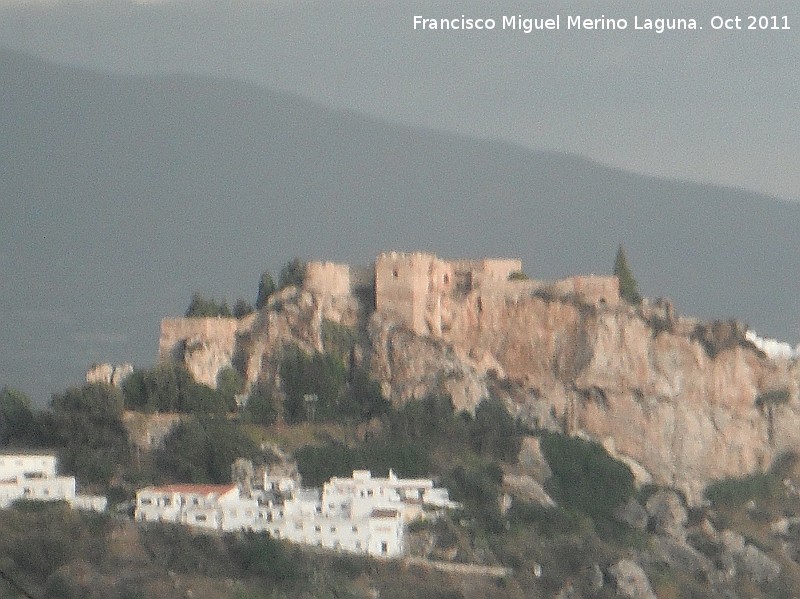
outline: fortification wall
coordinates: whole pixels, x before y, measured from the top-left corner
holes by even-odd
[[[319,294],[327,294],[335,296],[345,296],[350,294],[351,290],[351,284],[350,269],[349,265],[329,262],[308,262],[306,265],[305,278],[303,284],[304,289],[312,293]]]
[[[619,279],[615,276],[585,275],[587,276],[574,276],[554,282],[550,287],[558,295],[573,295],[584,303],[597,305],[602,304],[612,306],[618,304],[620,300],[619,289]]]
[[[502,282],[507,281],[510,274],[522,271],[522,261],[518,259],[485,259],[480,261],[480,268],[474,273],[473,278],[477,287],[487,286]]]
[[[230,367],[236,344],[236,335],[240,322],[234,318],[210,317],[212,318],[164,318],[161,323],[161,333],[159,341],[159,360],[176,360],[184,363],[196,381],[216,389],[216,377],[223,368]]]
[[[425,334],[426,330],[424,315],[428,285],[428,272],[436,256],[421,253],[407,254],[392,252],[379,255],[375,262],[376,310],[384,314],[390,314],[399,319],[417,334]]]
[[[521,271],[522,264],[520,259],[495,259],[447,261],[426,253],[414,253],[408,254],[393,252],[380,255],[376,260],[375,272],[376,290],[376,307],[379,312],[392,315],[402,321],[417,334],[439,336],[449,326],[453,311],[464,295],[474,289],[483,287],[494,290],[505,290],[509,284],[508,277],[511,273]],[[519,294],[521,287],[516,285],[512,291]]]

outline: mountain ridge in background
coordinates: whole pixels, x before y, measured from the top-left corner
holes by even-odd
[[[143,366],[155,361],[160,317],[183,312],[193,290],[222,299],[255,298],[258,277],[265,268],[274,271],[292,256],[364,264],[383,250],[428,250],[447,257],[519,256],[532,278],[554,278],[574,273],[609,273],[618,243],[623,243],[643,295],[672,297],[679,311],[707,318],[740,318],[762,334],[800,341],[799,282],[789,274],[800,259],[800,245],[794,233],[800,225],[800,205],[741,190],[652,178],[605,167],[581,158],[385,123],[373,118],[324,108],[298,97],[230,80],[188,76],[121,76],[59,65],[0,49],[0,199],[0,298],[10,312],[0,335],[5,350],[0,365],[1,383],[21,387],[40,404],[54,391],[81,380],[84,369],[93,361],[132,361]]]

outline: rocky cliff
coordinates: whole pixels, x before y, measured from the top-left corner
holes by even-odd
[[[532,426],[552,429],[597,440],[631,467],[640,482],[652,481],[682,490],[693,504],[702,500],[702,489],[710,479],[743,475],[766,467],[784,451],[800,450],[800,404],[798,400],[798,369],[794,362],[770,360],[745,338],[745,329],[734,323],[705,324],[676,316],[669,305],[586,304],[572,296],[557,296],[541,290],[525,294],[491,293],[489,289],[474,290],[445,305],[444,326],[438,335],[417,335],[393,315],[375,311],[357,296],[291,287],[272,297],[263,311],[223,327],[226,333],[203,336],[201,324],[162,323],[161,355],[182,358],[198,380],[214,381],[221,367],[236,363],[251,384],[260,378],[280,382],[276,357],[284,345],[294,344],[307,351],[323,351],[325,322],[349,328],[359,340],[354,357],[368,366],[393,403],[405,402],[436,392],[450,393],[457,408],[471,410],[490,392],[504,398],[512,412]]]

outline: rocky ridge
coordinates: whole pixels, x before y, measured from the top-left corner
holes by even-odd
[[[331,325],[349,330],[357,341],[351,359],[368,366],[388,397],[397,404],[435,393],[449,393],[457,409],[471,410],[490,393],[503,398],[513,413],[531,426],[583,436],[601,442],[611,454],[628,463],[640,483],[651,482],[681,490],[691,505],[701,503],[703,487],[711,480],[764,470],[779,454],[800,449],[800,411],[797,364],[790,360],[771,360],[744,337],[746,329],[734,322],[706,324],[677,316],[667,302],[639,306],[587,304],[572,296],[556,296],[540,292],[513,295],[476,290],[447,305],[446,324],[439,335],[416,335],[399,319],[365,305],[363,297],[290,287],[271,297],[264,309],[243,319],[193,319],[221,321],[218,328],[229,332],[217,336],[213,323],[201,323],[182,340],[162,325],[161,355],[181,358],[198,380],[214,382],[220,368],[237,364],[251,384],[262,378],[280,383],[276,357],[284,346],[291,343],[307,351],[325,351],[324,328]]]

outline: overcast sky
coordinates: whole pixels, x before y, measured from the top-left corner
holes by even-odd
[[[124,72],[193,72],[243,79],[309,96],[325,104],[371,113],[393,120],[491,138],[511,140],[533,148],[566,151],[639,172],[742,187],[790,199],[800,199],[800,171],[795,160],[800,153],[800,117],[798,113],[800,48],[800,5],[792,2],[707,2],[575,2],[447,2],[294,0],[159,2],[39,2],[0,0],[0,45],[68,63]],[[440,32],[413,30],[414,15],[430,18],[495,18],[495,31]],[[502,30],[502,16],[561,17],[561,30],[529,33]],[[701,30],[658,33],[634,30],[634,18],[694,18]],[[627,30],[576,31],[566,29],[567,15],[627,19]],[[776,23],[790,30],[747,30],[749,15],[778,16]],[[740,18],[740,30],[713,30],[711,24],[713,17]]]

